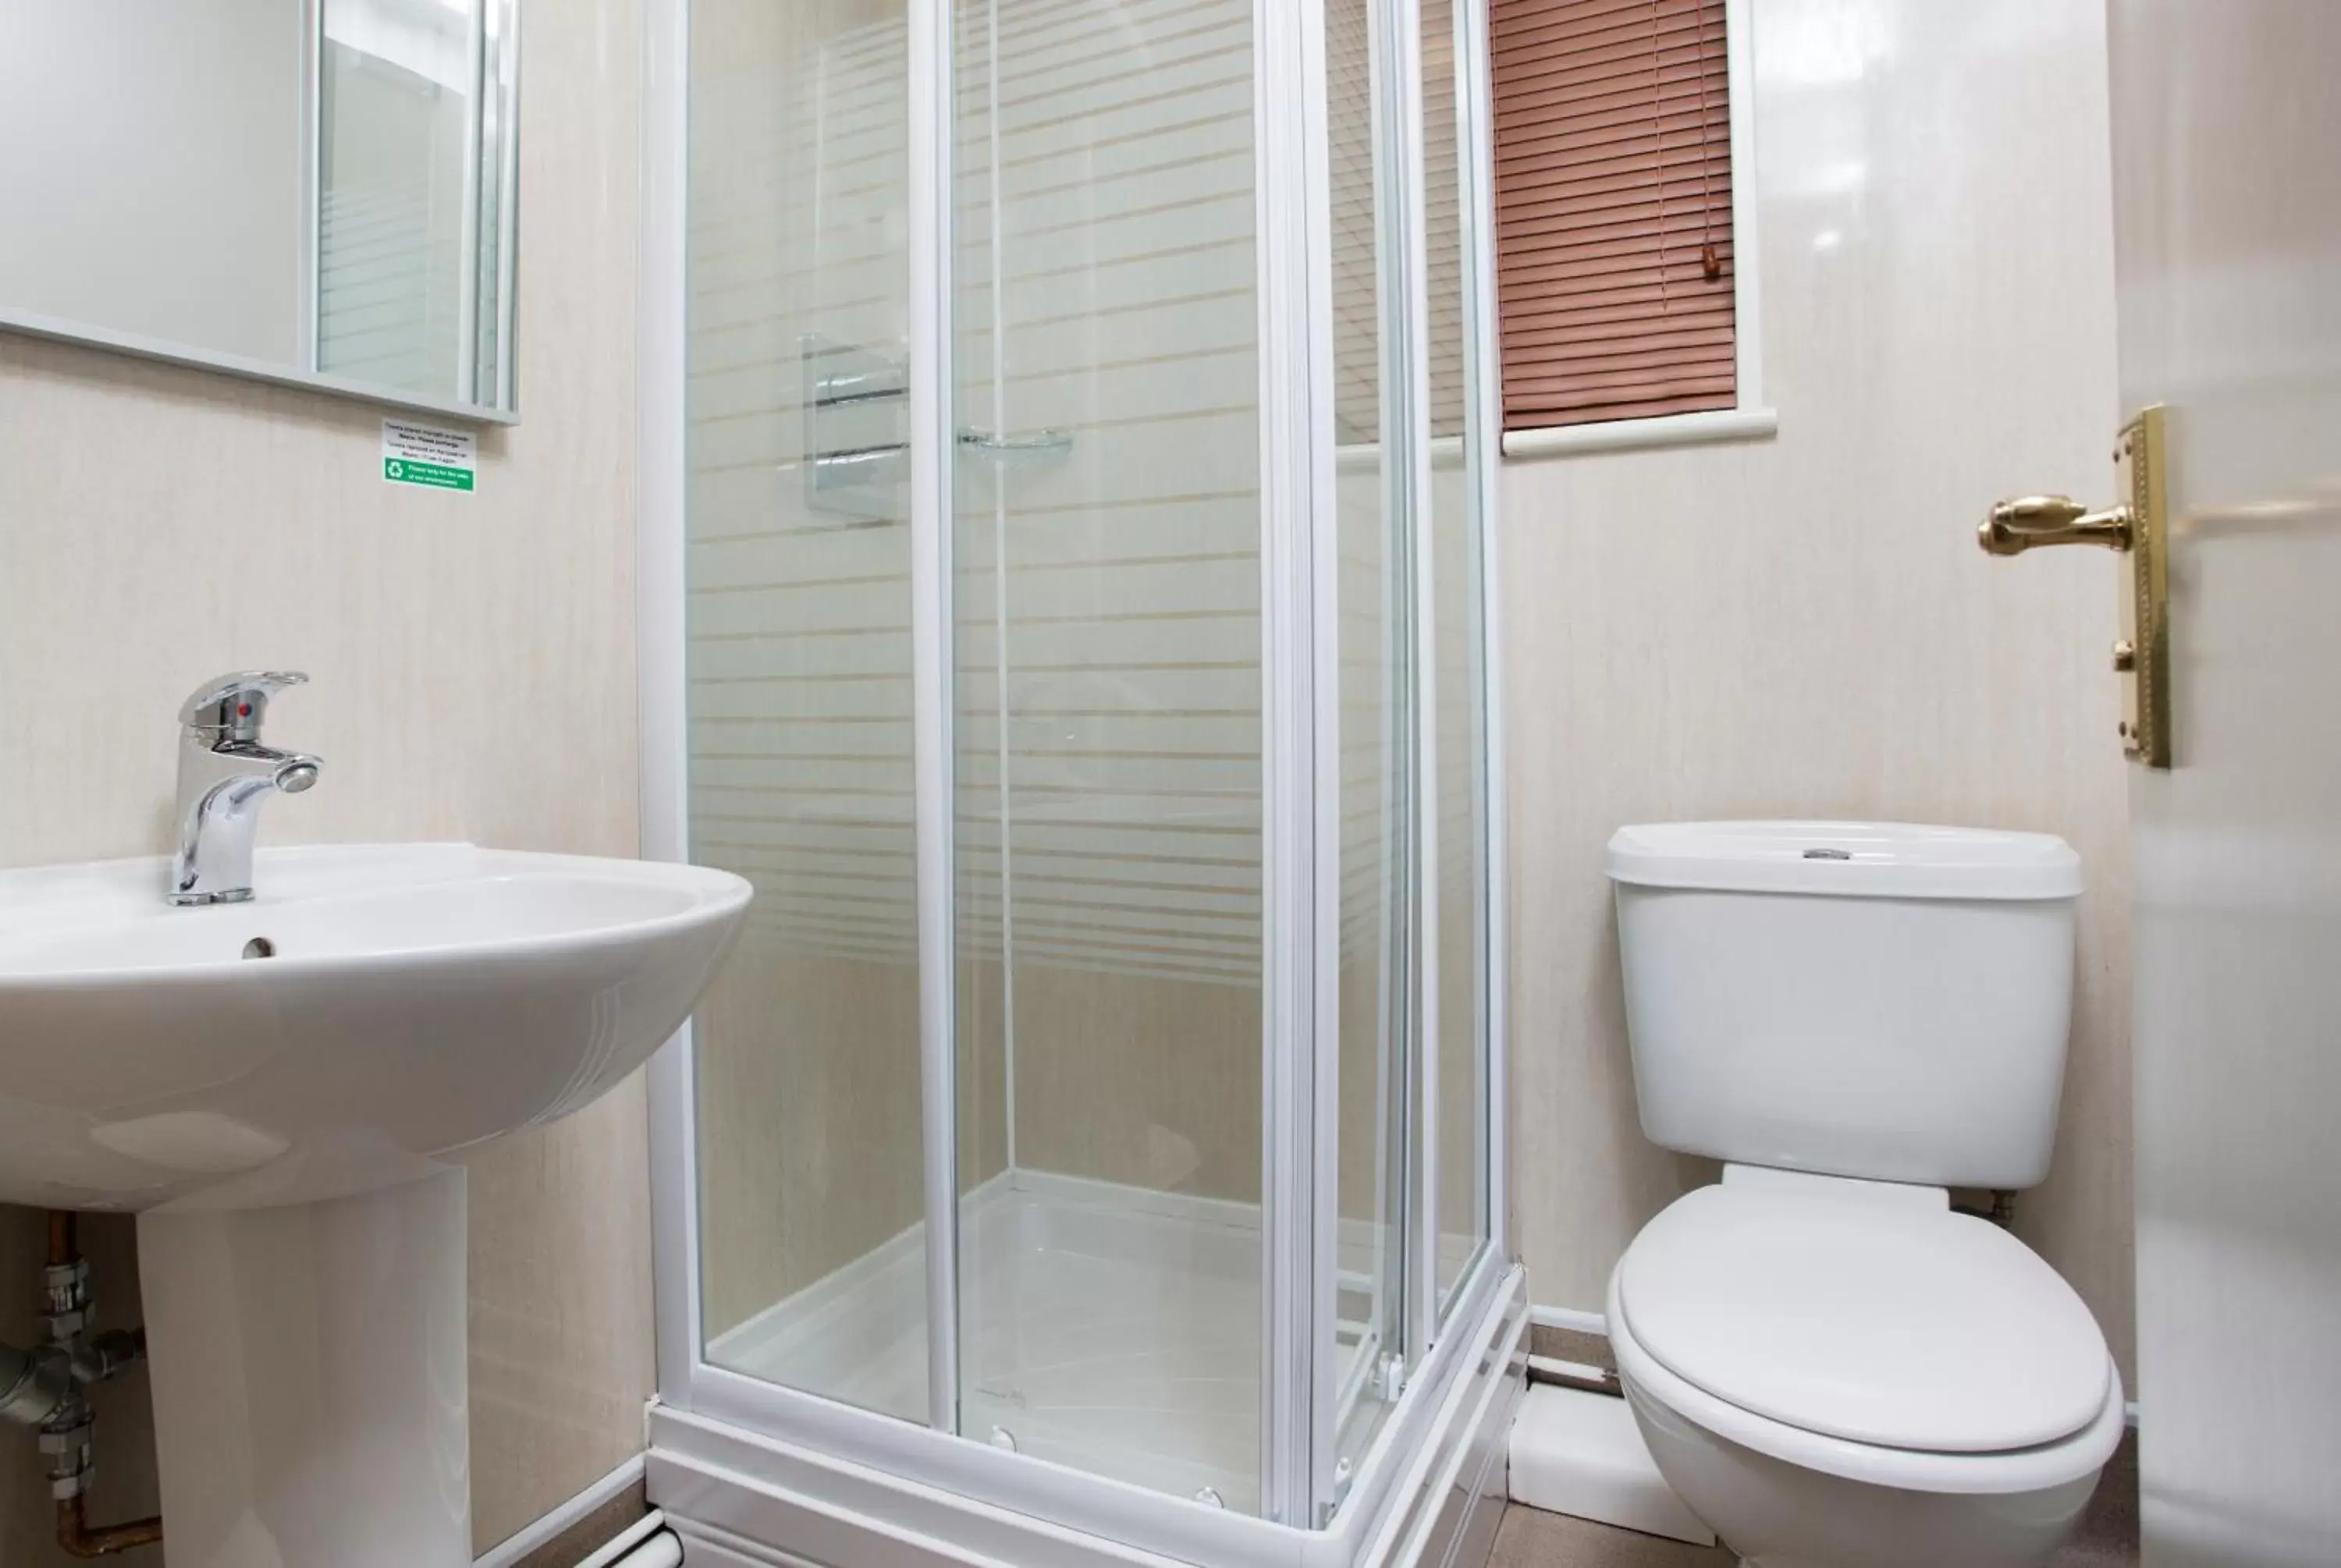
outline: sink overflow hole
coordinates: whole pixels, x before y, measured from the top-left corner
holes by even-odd
[[[265,937],[256,937],[246,942],[242,950],[242,957],[246,959],[265,958],[275,956],[276,948],[273,941]]]

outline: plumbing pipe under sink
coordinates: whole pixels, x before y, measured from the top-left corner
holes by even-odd
[[[681,1540],[665,1526],[663,1514],[655,1509],[578,1563],[578,1568],[679,1568],[684,1561]]]

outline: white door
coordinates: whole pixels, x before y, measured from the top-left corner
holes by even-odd
[[[2125,410],[2167,404],[2174,767],[2134,772],[2139,1388],[2146,1565],[2341,1563],[2341,5],[2328,0],[2111,0],[2110,21],[2121,395]]]

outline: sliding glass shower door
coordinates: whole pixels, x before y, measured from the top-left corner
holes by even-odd
[[[738,872],[757,888],[745,935],[695,1020],[702,1310],[706,1359],[748,1375],[914,1421],[929,1416],[911,651],[911,555],[903,349],[909,332],[907,27],[903,0],[841,5],[696,0],[691,5],[686,543],[691,854]]]
[[[1438,871],[1434,915],[1436,995],[1429,1076],[1437,1126],[1430,1233],[1435,1308],[1443,1319],[1466,1270],[1489,1238],[1491,950],[1487,616],[1480,589],[1484,580],[1485,405],[1472,392],[1484,364],[1477,340],[1473,273],[1478,259],[1468,220],[1474,181],[1469,61],[1461,32],[1469,0],[1419,0],[1425,301],[1420,375],[1427,402],[1421,598],[1432,644],[1425,763],[1435,803],[1429,823]]]
[[[954,28],[952,691],[960,1106],[960,1423],[962,1433],[1109,1475],[1251,1512],[1259,1507],[1261,1136],[1260,522],[1250,0],[963,0]]]
[[[1410,1065],[1416,1059],[1415,972],[1409,959],[1418,874],[1411,729],[1417,662],[1410,632],[1412,496],[1407,438],[1410,401],[1399,381],[1407,297],[1397,143],[1379,84],[1391,59],[1390,9],[1380,0],[1328,0],[1325,12],[1333,482],[1331,538],[1333,732],[1330,748],[1338,822],[1335,1254],[1337,1262],[1330,1429],[1337,1468],[1354,1470],[1400,1390],[1407,1356],[1408,1133],[1417,1107]]]

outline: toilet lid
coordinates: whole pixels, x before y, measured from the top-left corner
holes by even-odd
[[[2102,1336],[2085,1304],[2055,1271],[2003,1229],[1972,1216],[1874,1199],[1714,1186],[1679,1198],[1640,1233],[1619,1265],[1615,1304],[1635,1342],[1669,1371],[1718,1398],[1768,1419],[1819,1434],[1881,1446],[1942,1452],[2001,1452],[2057,1441],[2077,1432],[2103,1412],[2112,1366]]]

